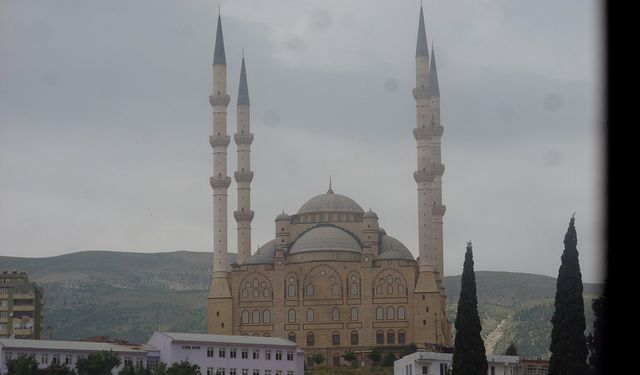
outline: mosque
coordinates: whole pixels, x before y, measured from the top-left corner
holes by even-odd
[[[379,227],[379,216],[371,210],[365,212],[355,200],[329,189],[326,193],[311,198],[292,214],[281,213],[274,218],[274,239],[251,252],[251,224],[255,212],[251,210],[250,187],[253,177],[250,161],[250,147],[254,139],[250,129],[250,102],[244,56],[242,62],[237,101],[237,128],[234,138],[237,148],[237,169],[234,173],[238,199],[234,217],[237,224],[237,256],[231,257],[227,247],[227,192],[232,180],[227,174],[227,150],[230,140],[227,130],[227,107],[231,99],[227,93],[226,60],[221,20],[218,16],[213,63],[213,93],[209,99],[213,109],[213,134],[209,137],[213,152],[213,176],[209,179],[213,191],[214,233],[212,285],[208,297],[207,332],[217,334],[283,337],[298,343],[308,356],[322,352],[329,365],[339,365],[345,350],[363,355],[377,346],[383,351],[393,351],[414,342],[420,349],[432,344],[451,346],[451,327],[446,314],[446,297],[443,285],[443,218],[446,208],[442,203],[442,176],[444,172],[441,156],[440,96],[434,51],[428,48],[422,6],[419,15],[416,55],[416,86],[412,93],[416,103],[416,127],[412,130],[417,146],[417,169],[413,175],[417,188],[418,238],[418,258],[401,242]]]

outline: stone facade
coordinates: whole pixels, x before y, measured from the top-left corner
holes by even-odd
[[[238,206],[237,212],[239,253],[235,261],[221,268],[219,264],[228,254],[219,254],[217,241],[214,247],[214,279],[208,303],[208,333],[282,337],[298,343],[309,357],[318,352],[324,354],[329,365],[338,365],[345,350],[363,354],[378,345],[392,351],[413,342],[423,349],[431,344],[451,346],[451,329],[446,313],[446,297],[442,283],[443,256],[442,239],[442,221],[445,210],[442,200],[442,176],[444,172],[440,148],[443,129],[440,123],[439,90],[433,50],[429,59],[423,13],[421,7],[416,55],[416,128],[412,131],[417,142],[418,170],[413,174],[418,187],[419,258],[415,258],[403,244],[380,228],[378,215],[372,211],[366,212],[351,198],[334,192],[330,185],[327,193],[312,197],[293,215],[282,213],[275,218],[274,239],[251,254],[245,241],[251,237],[250,178],[239,178],[239,173],[252,173],[249,162],[249,142],[238,142]],[[248,92],[243,58],[238,104],[238,135],[250,135]],[[215,51],[219,56],[222,32],[219,19]],[[214,80],[214,93],[227,93],[215,85],[227,79],[221,76]],[[227,213],[215,210],[214,216],[215,223],[227,221],[219,216]],[[214,241],[227,235],[215,232]],[[214,203],[220,193],[214,186]],[[214,57],[214,76],[217,71]]]

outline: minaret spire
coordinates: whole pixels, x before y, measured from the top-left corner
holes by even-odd
[[[234,217],[237,223],[237,242],[238,250],[237,263],[241,265],[251,254],[251,223],[254,217],[254,211],[251,210],[250,187],[254,174],[251,170],[250,157],[250,146],[253,141],[253,135],[250,130],[250,105],[245,63],[244,56],[242,59],[237,104],[237,129],[234,139],[237,146],[237,171],[233,174],[237,183],[237,211],[234,212]]]
[[[426,34],[426,30],[424,18],[422,4],[420,10],[417,40],[416,53],[416,57],[420,56],[424,56],[429,57],[429,51]]]
[[[429,83],[427,87],[429,88],[429,96],[439,97],[440,95],[439,90],[439,86],[437,73],[435,53],[432,42],[432,47],[430,64],[429,75]]]
[[[212,95],[208,98],[213,110],[213,133],[209,139],[213,152],[213,175],[210,179],[210,184],[213,190],[213,279],[208,298],[208,333],[232,334],[233,319],[229,277],[227,223],[228,196],[227,191],[232,179],[227,174],[227,148],[231,138],[227,134],[227,107],[230,101],[230,97],[227,93],[226,62],[220,14],[218,19],[213,62],[213,76]]]

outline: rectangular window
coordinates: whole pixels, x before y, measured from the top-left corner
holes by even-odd
[[[276,350],[275,359],[278,360],[282,360],[282,351],[280,350]]]
[[[249,370],[247,369],[242,369],[241,371],[241,375],[249,375]]]
[[[43,364],[47,365],[49,362],[48,354],[44,354],[41,356],[41,360],[40,363]]]
[[[248,359],[248,349],[242,349],[241,354],[241,358],[244,359]]]
[[[440,365],[440,375],[447,375],[448,371],[448,364],[442,363]]]
[[[272,370],[270,369],[265,369],[264,375],[272,375]]]
[[[428,374],[428,366],[422,366],[422,373],[423,375]]]
[[[334,355],[333,358],[333,366],[335,367],[339,367],[340,365],[340,356],[336,355]]]
[[[219,351],[219,357],[221,358],[225,358],[226,356],[226,348],[220,348]]]
[[[237,352],[236,353],[236,348],[231,348],[230,351],[230,358],[236,358]]]
[[[287,373],[287,375],[294,375],[294,371],[292,370],[288,370]]]
[[[60,364],[60,355],[58,354],[54,354],[52,359],[52,363],[57,365]]]
[[[255,349],[254,349],[252,353],[252,358],[255,359],[259,359],[259,350]]]
[[[282,375],[283,373],[283,371],[281,370],[276,370],[276,375]]]
[[[287,354],[287,360],[289,361],[293,361],[293,353],[292,351],[288,351]]]
[[[267,360],[271,360],[271,351],[269,350],[265,350],[265,359]]]
[[[65,365],[71,365],[72,363],[72,356],[70,355],[66,355],[65,358],[65,362],[64,360]]]
[[[237,371],[236,373],[237,370],[235,368],[231,368],[229,371],[229,375],[237,375]]]
[[[215,373],[215,369],[211,367],[207,367],[206,371],[206,375],[216,375]]]
[[[214,353],[215,351],[214,347],[207,347],[207,357],[214,357]]]
[[[260,375],[260,370],[258,369],[254,369],[253,371],[253,375]]]
[[[143,365],[143,359],[139,357],[137,358],[136,359],[136,366],[138,367],[142,367]]]
[[[218,368],[216,372],[216,375],[226,375],[226,368]]]
[[[124,364],[125,368],[127,366],[133,366],[133,363],[131,358],[129,357],[125,357],[124,362]]]
[[[5,361],[8,361],[13,359],[13,353],[11,352],[6,352],[5,357]]]
[[[147,361],[147,368],[152,371],[156,369],[158,364],[159,360],[158,358],[148,358]]]

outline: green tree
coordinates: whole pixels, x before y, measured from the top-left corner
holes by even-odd
[[[511,342],[509,346],[506,350],[504,355],[511,356],[518,356],[518,353],[517,348],[514,342]]]
[[[182,361],[178,363],[173,363],[167,370],[167,375],[201,375],[200,368],[197,364],[192,364],[187,361]]]
[[[467,245],[461,280],[461,286],[460,295],[457,308],[457,313],[455,324],[456,331],[452,364],[452,375],[486,375],[488,367],[485,350],[484,343],[481,336],[482,327],[477,308],[477,299],[472,248],[472,243],[468,241]]]
[[[401,358],[405,356],[416,352],[418,349],[416,344],[412,342],[404,348],[401,352],[399,356],[399,358]]]
[[[51,363],[50,366],[44,369],[40,370],[40,374],[45,375],[74,375],[77,373],[72,369],[63,364],[59,364]]]
[[[605,283],[605,291],[603,295],[593,301],[592,306],[594,313],[595,319],[593,323],[593,334],[589,334],[588,338],[589,358],[589,364],[593,375],[604,375],[605,351],[605,347],[606,319],[607,314],[606,313],[606,280]]]
[[[393,367],[393,364],[396,359],[397,359],[395,354],[392,352],[387,352],[382,360],[382,367]]]
[[[315,364],[319,365],[323,363],[325,360],[325,359],[324,355],[320,353],[317,353],[312,355],[312,360]]]
[[[354,367],[357,365],[357,360],[356,362],[357,357],[355,353],[352,351],[345,351],[343,355],[342,356],[344,360],[350,362],[351,366]]]
[[[152,371],[148,369],[139,364],[135,366],[135,367],[131,365],[124,366],[122,370],[117,374],[121,375],[152,375]]]
[[[21,355],[17,358],[13,359],[6,362],[6,366],[8,371],[7,375],[38,375],[39,373],[37,360],[32,356]]]
[[[583,290],[577,247],[577,235],[575,227],[575,217],[572,217],[564,239],[564,249],[561,259],[561,264],[558,275],[555,299],[555,310],[551,321],[552,325],[550,350],[551,354],[548,375],[582,375],[587,374],[587,346],[584,332],[586,327],[584,311]]]
[[[381,360],[382,356],[382,354],[379,348],[378,347],[374,347],[372,350],[367,356],[370,360],[374,366],[378,364]]]
[[[159,362],[156,367],[154,371],[151,373],[154,375],[167,375],[167,367],[166,363],[162,362]]]
[[[117,353],[110,351],[103,351],[101,352],[92,353],[85,357],[79,357],[76,363],[76,369],[79,375],[111,375],[113,369],[121,364],[121,361]]]

